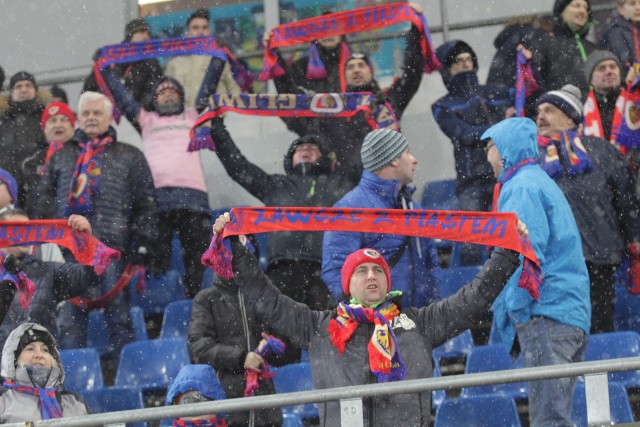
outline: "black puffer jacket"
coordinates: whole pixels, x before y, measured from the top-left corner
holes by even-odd
[[[157,238],[157,215],[153,192],[153,183],[149,167],[143,153],[131,145],[118,141],[114,128],[110,128],[109,132],[114,141],[105,148],[99,196],[94,196],[94,214],[88,217],[91,223],[94,236],[110,247],[123,251],[133,249],[132,245],[149,247]],[[39,218],[63,218],[77,159],[81,152],[79,140],[87,138],[80,130],[73,139],[65,143],[62,149],[55,153],[51,158],[36,190],[37,201],[31,216]]]
[[[365,137],[372,129],[362,112],[349,119],[331,118],[286,119],[285,122],[290,130],[301,136],[312,134],[320,135],[328,142],[330,150],[335,153],[338,163],[337,172],[351,180],[353,186],[357,185],[361,175],[362,167],[360,149]],[[376,102],[389,102],[397,120],[400,121],[403,113],[420,86],[424,69],[424,57],[421,51],[420,42],[421,35],[417,29],[412,26],[406,37],[405,60],[402,74],[390,87],[381,90],[375,80],[365,87],[347,87],[347,92],[372,92],[377,94]],[[299,91],[295,85],[285,86],[286,80],[282,80],[283,84],[277,87],[279,93],[295,93]]]
[[[612,144],[600,138],[584,136],[582,142],[594,166],[591,172],[575,176],[562,175],[556,182],[569,202],[581,235],[585,260],[590,263],[604,265],[616,265],[620,263],[627,248],[628,243],[640,241],[640,231],[639,208],[635,190],[635,180],[624,157]]]
[[[574,33],[565,22],[556,16],[552,34],[543,36],[538,42],[532,44],[533,61],[532,66],[536,75],[540,77],[541,93],[559,89],[566,84],[571,84],[577,86],[585,96],[589,87],[583,72],[586,57],[597,48],[595,44],[585,39],[589,29],[589,24],[579,33]],[[583,59],[577,40],[579,40],[587,56]]]
[[[632,26],[636,26],[636,30],[640,29],[640,24],[632,22],[621,16],[615,18],[610,27],[601,37],[598,44],[601,49],[605,49],[615,54],[622,66],[621,75],[624,79],[629,69],[637,60],[635,52],[635,44],[633,38]]]
[[[237,147],[221,121],[217,121],[212,129],[212,136],[217,146],[217,154],[230,177],[267,206],[307,206],[330,207],[351,189],[338,175],[315,169],[308,173],[296,169],[287,174],[269,174],[247,160]],[[283,233],[269,233],[267,237],[267,263],[271,264],[280,260],[322,262],[322,250],[323,232],[285,232]]]
[[[193,363],[210,365],[214,367],[222,385],[227,398],[236,398],[243,397],[245,387],[244,364],[247,353],[256,349],[261,339],[261,332],[270,332],[256,315],[250,306],[245,303],[237,283],[216,278],[214,286],[198,293],[193,301],[192,312],[188,335],[190,355]],[[282,423],[280,408],[269,408],[255,411],[255,426],[279,425]],[[232,412],[228,421],[229,426],[247,426],[250,418],[249,412]],[[298,350],[288,350],[285,355],[272,361],[273,366],[280,366],[294,361],[300,355]],[[276,393],[271,379],[261,383],[256,395],[264,395]]]
[[[314,383],[316,389],[378,383],[368,366],[368,347],[373,331],[373,324],[360,324],[347,344],[342,356],[331,342],[328,331],[329,322],[336,316],[335,310],[313,311],[305,304],[297,303],[281,294],[260,270],[256,259],[235,238],[232,243],[234,274],[248,303],[254,305],[255,314],[263,317],[277,335],[289,338],[294,345],[309,349]],[[517,254],[509,251],[497,250],[474,279],[453,296],[423,308],[406,308],[390,323],[398,342],[398,348],[407,367],[406,380],[431,377],[432,371],[432,349],[454,336],[476,324],[500,292],[519,264]],[[430,392],[416,394],[402,394],[363,399],[364,426],[428,426],[430,419]],[[338,401],[320,404],[321,426],[340,426],[340,409]]]
[[[66,263],[44,262],[33,256],[26,256],[21,261],[21,266],[28,277],[35,285],[36,289],[29,306],[26,312],[19,303],[17,295],[13,298],[6,315],[0,326],[0,342],[4,342],[14,328],[25,322],[32,322],[40,324],[53,333],[56,329],[56,316],[57,304],[69,298],[82,294],[96,277],[92,268],[74,262]]]
[[[39,170],[45,159],[47,148],[46,142],[40,126],[40,119],[45,106],[37,99],[18,103],[10,102],[8,110],[0,119],[0,167],[11,173],[18,183],[18,203],[21,207],[25,207],[29,192],[34,188],[37,182]]]

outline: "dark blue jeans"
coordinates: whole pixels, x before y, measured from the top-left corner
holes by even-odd
[[[582,361],[586,350],[587,342],[587,335],[582,329],[540,316],[534,316],[528,324],[517,325],[517,332],[525,367],[533,367],[573,363]],[[573,426],[572,417],[572,403],[577,377],[566,377],[551,380],[535,381],[529,383],[529,410],[531,427],[552,426]]]
[[[122,348],[125,344],[133,341],[134,335],[130,315],[131,302],[128,288],[124,288],[107,306],[104,311],[110,343],[116,360],[119,356]],[[62,349],[77,348],[86,348],[88,310],[81,309],[65,301],[59,310],[58,317],[59,344]],[[99,277],[88,294],[91,298],[103,295],[114,286],[124,270],[127,261],[122,260],[111,263],[103,276]]]

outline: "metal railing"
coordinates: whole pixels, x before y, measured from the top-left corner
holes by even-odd
[[[240,398],[193,404],[141,409],[35,422],[34,426],[58,426],[77,427],[111,425],[120,423],[148,421],[226,412],[244,411],[254,409],[333,401],[340,401],[342,418],[342,426],[359,427],[363,425],[362,398],[400,394],[427,392],[438,390],[449,390],[477,386],[578,376],[584,375],[587,407],[587,417],[589,426],[611,425],[609,402],[607,372],[640,370],[640,357],[628,358],[586,362],[471,374],[465,374],[378,384],[346,387],[244,398]],[[10,427],[25,427],[25,423],[5,424]]]

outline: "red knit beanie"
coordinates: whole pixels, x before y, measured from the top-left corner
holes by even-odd
[[[73,112],[67,104],[62,102],[55,102],[46,107],[42,114],[40,123],[43,131],[44,131],[46,123],[52,116],[58,115],[62,115],[67,117],[71,123],[72,127],[75,126],[75,122],[76,118]]]
[[[370,262],[380,265],[384,270],[387,280],[387,292],[389,292],[391,288],[391,284],[390,271],[387,263],[382,255],[376,250],[368,248],[364,248],[350,254],[345,261],[341,271],[341,278],[343,290],[346,295],[350,295],[349,290],[350,280],[354,271],[359,265]]]

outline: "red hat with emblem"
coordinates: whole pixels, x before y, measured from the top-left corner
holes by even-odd
[[[42,114],[40,123],[43,131],[44,131],[46,123],[52,116],[58,115],[62,115],[67,117],[71,123],[72,127],[75,126],[75,122],[76,118],[73,112],[67,104],[62,102],[55,102],[46,107]]]
[[[374,249],[368,248],[364,248],[350,254],[345,261],[341,271],[341,278],[343,290],[346,295],[350,295],[349,291],[350,279],[355,269],[360,265],[364,263],[374,263],[380,265],[384,270],[387,280],[387,292],[390,292],[391,286],[390,269],[385,259],[379,252]]]

